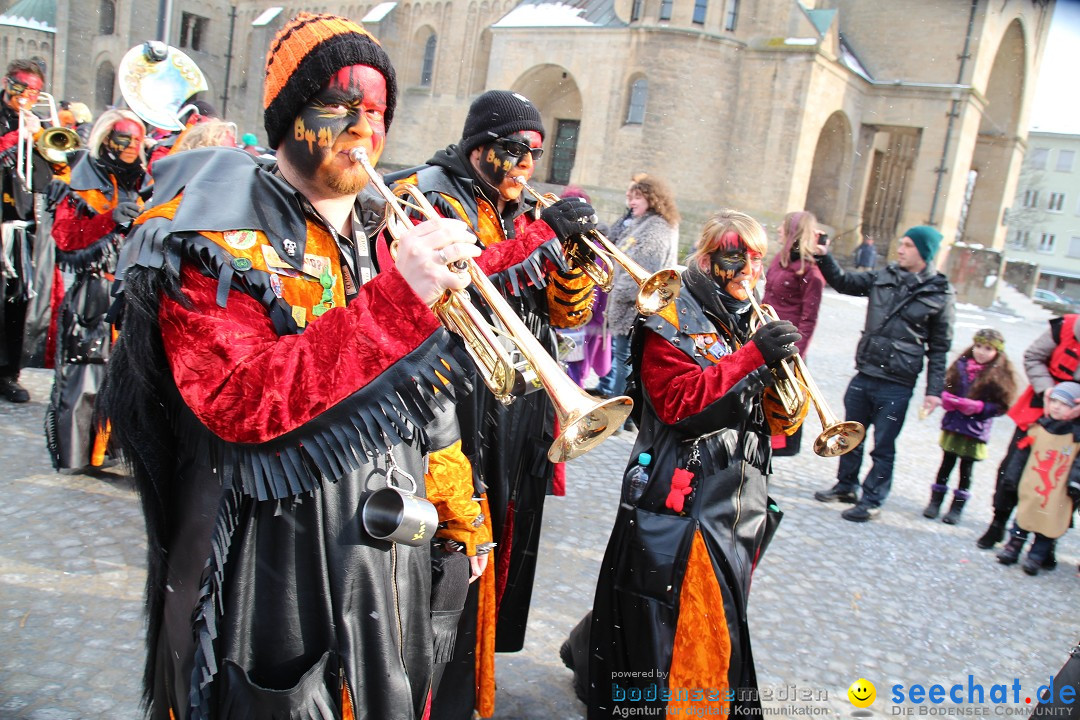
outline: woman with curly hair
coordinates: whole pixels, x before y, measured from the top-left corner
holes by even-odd
[[[673,194],[665,181],[653,175],[637,174],[626,192],[629,215],[619,226],[611,239],[633,260],[651,273],[675,264],[675,240],[680,217]],[[602,396],[616,396],[624,393],[628,370],[629,348],[629,333],[637,314],[635,302],[639,288],[631,276],[620,268],[616,272],[614,287],[608,297],[606,311],[607,329],[612,338],[611,370],[601,378],[594,392]]]

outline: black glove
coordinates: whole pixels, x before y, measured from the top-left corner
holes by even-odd
[[[566,198],[558,201],[541,212],[541,219],[550,226],[561,241],[568,242],[573,238],[594,230],[597,225],[597,218],[594,208],[582,198]]]
[[[118,225],[125,226],[130,224],[142,211],[136,202],[126,201],[120,203],[113,209],[112,214],[113,219]]]
[[[783,320],[776,320],[768,323],[758,329],[750,339],[757,347],[767,365],[771,366],[798,353],[794,343],[801,340],[802,336],[791,322]]]
[[[8,149],[0,152],[0,166],[6,168],[10,168],[14,167],[17,159],[17,153],[18,149],[16,145]]]

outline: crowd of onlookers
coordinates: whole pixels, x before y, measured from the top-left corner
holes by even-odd
[[[923,517],[957,525],[970,498],[975,463],[986,458],[993,419],[1008,413],[1017,429],[996,477],[992,523],[976,544],[989,550],[1004,542],[997,557],[1002,564],[1017,564],[1029,534],[1035,538],[1021,568],[1030,575],[1056,567],[1054,541],[1070,527],[1074,504],[1080,497],[1080,468],[1070,464],[1080,449],[1080,371],[1074,358],[1080,351],[1080,331],[1072,314],[1051,321],[1049,329],[1024,353],[1023,370],[1030,384],[1021,394],[1018,373],[1005,352],[1005,337],[995,328],[980,329],[947,368],[942,362],[952,343],[951,300],[932,264],[941,236],[931,227],[912,227],[899,242],[898,262],[883,267],[873,237],[866,236],[841,270],[828,251],[828,235],[811,212],[789,212],[777,229],[776,250],[768,265],[763,300],[782,318],[795,323],[802,337],[795,345],[805,359],[816,325],[823,289],[829,284],[839,291],[874,296],[873,286],[897,270],[912,271],[909,293],[901,281],[876,304],[883,308],[922,300],[923,308],[908,307],[927,332],[929,382],[926,402],[918,413],[924,418],[940,406],[942,458]],[[860,484],[861,447],[842,458],[837,487],[815,493],[817,500],[853,504],[843,517],[858,522],[875,517],[889,490],[895,446],[921,360],[913,373],[902,368],[888,370],[888,359],[872,357],[872,342],[860,343],[859,373],[845,395],[846,418],[877,427],[871,469]],[[637,286],[622,272],[611,295],[599,294],[587,327],[565,334],[562,357],[572,378],[596,396],[611,397],[624,393]],[[635,176],[626,193],[626,213],[603,231],[635,261],[651,272],[677,264],[678,213],[670,191],[661,179],[641,173]],[[801,424],[794,432],[773,437],[774,456],[792,456],[801,452]],[[904,341],[919,340],[917,329],[913,337],[891,337],[883,350],[893,358],[903,354]],[[940,303],[925,302],[936,274]],[[894,318],[878,317],[877,328],[868,326],[870,339]],[[580,188],[568,185],[563,195],[588,197]],[[876,377],[875,364],[892,377]],[[956,470],[958,478],[950,493],[950,478]]]

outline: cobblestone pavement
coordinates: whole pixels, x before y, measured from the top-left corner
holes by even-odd
[[[969,684],[984,685],[1021,683],[1020,705],[1057,672],[1080,633],[1076,611],[1080,534],[1067,534],[1058,545],[1059,568],[1030,579],[1017,566],[1003,567],[973,543],[989,521],[994,472],[1014,427],[1008,419],[996,422],[988,459],[976,465],[973,495],[960,525],[952,527],[920,517],[940,459],[938,414],[919,421],[914,401],[900,442],[893,490],[879,519],[862,525],[841,520],[841,506],[814,502],[812,492],[833,484],[837,460],[817,458],[807,448],[797,458],[777,458],[771,492],[786,515],[755,576],[749,612],[759,680],[773,716],[852,716],[845,689],[861,676],[876,685],[878,696],[869,717],[893,716],[892,686]],[[138,504],[125,477],[56,474],[50,467],[40,428],[52,375],[31,369],[23,374],[34,401],[22,407],[0,402],[0,426],[7,441],[0,450],[0,720],[60,720],[70,718],[136,718],[143,656],[141,601],[145,546]],[[617,502],[618,480],[632,446],[633,435],[624,432],[568,466],[568,497],[548,499],[531,620],[523,652],[498,656],[497,719],[584,718],[584,708],[575,698],[557,650],[567,633],[591,604],[594,582]],[[854,350],[865,314],[865,301],[827,291],[808,365],[834,411],[842,416],[842,394],[853,371]],[[1023,349],[1046,328],[1047,313],[1003,290],[1019,317],[962,307],[958,314],[954,350],[963,351],[977,327],[995,326],[1005,334],[1010,356],[1018,366]],[[808,419],[808,439],[819,423]]]

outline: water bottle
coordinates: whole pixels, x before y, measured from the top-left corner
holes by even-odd
[[[629,470],[627,495],[629,504],[636,504],[642,495],[647,484],[648,480],[648,467],[651,462],[651,454],[642,452],[638,455],[638,464]]]

